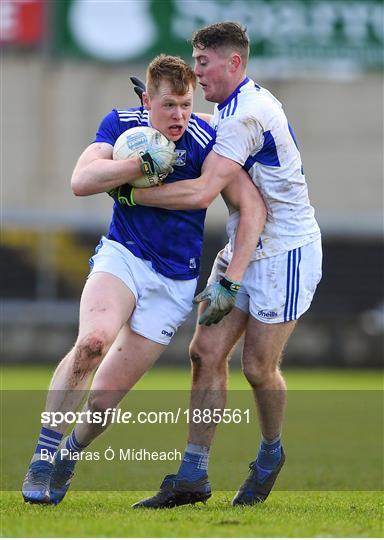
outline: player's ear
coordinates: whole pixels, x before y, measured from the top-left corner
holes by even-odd
[[[147,92],[143,92],[142,97],[143,101],[143,105],[145,109],[150,110],[151,110],[151,102],[149,94]]]
[[[230,55],[229,63],[231,72],[232,71],[236,71],[241,65],[241,61],[242,63],[241,57],[238,53],[234,52]]]

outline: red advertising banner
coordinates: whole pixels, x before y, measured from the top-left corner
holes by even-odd
[[[1,0],[0,5],[0,42],[4,44],[7,43],[21,45],[29,45],[38,44],[42,39],[44,28],[44,0]]]

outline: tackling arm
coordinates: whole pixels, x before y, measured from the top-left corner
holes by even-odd
[[[185,180],[149,189],[135,189],[134,196],[135,203],[141,205],[159,207],[167,209],[192,209],[207,208],[216,197],[239,173],[242,169],[238,163],[217,154],[212,150],[205,160],[202,169],[202,174],[198,179]]]
[[[251,180],[248,174],[242,169],[236,179],[232,182],[223,190],[222,195],[227,205],[238,208],[240,212],[232,258],[226,272],[226,276],[229,280],[240,282],[255,250],[266,221],[267,213],[266,207],[262,198],[258,190]]]
[[[219,322],[235,306],[236,295],[240,287],[241,281],[257,245],[259,237],[264,227],[267,214],[264,202],[258,190],[254,185],[246,171],[241,170],[236,178],[223,190],[222,195],[228,206],[238,208],[240,212],[232,257],[224,277],[219,281],[209,285],[195,298],[195,302],[208,301],[208,305],[199,318],[199,324],[210,326]]]

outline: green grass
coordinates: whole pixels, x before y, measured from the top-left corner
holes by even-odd
[[[265,504],[251,508],[231,508],[230,502],[231,493],[217,492],[206,505],[198,505],[165,510],[131,510],[130,505],[140,499],[145,493],[95,492],[91,493],[73,492],[58,507],[25,505],[18,493],[8,493],[3,499],[2,535],[10,537],[117,537],[344,537],[380,537],[382,533],[380,522],[380,505],[377,493],[341,492],[274,492]]]
[[[291,369],[284,372],[289,390],[336,390],[340,389],[347,390],[379,390],[383,388],[382,372],[378,370],[314,369]],[[11,366],[3,366],[0,370],[0,387],[7,390],[26,389],[33,390],[44,389],[48,387],[53,371],[53,366],[38,366],[34,367],[28,366],[17,367]],[[141,379],[135,388],[140,389],[162,390],[179,389],[190,389],[190,373],[188,369],[166,368],[156,366]],[[239,369],[230,369],[229,387],[233,390],[249,389],[248,384]]]
[[[58,507],[26,505],[18,491],[3,492],[1,499],[1,536],[10,537],[228,537],[381,537],[383,532],[380,492],[373,491],[274,491],[265,504],[251,508],[232,508],[229,503],[235,491],[216,491],[206,505],[198,505],[158,511],[132,510],[130,505],[152,492],[114,491],[71,491]],[[370,390],[381,389],[382,381],[380,371],[316,370],[287,370],[286,377],[289,388],[295,390]],[[51,367],[4,367],[1,371],[1,385],[3,389],[42,389],[48,386],[52,371]],[[175,369],[154,368],[138,385],[137,389],[188,389],[190,382],[189,372]],[[229,387],[234,390],[248,388],[240,372],[232,371]],[[295,450],[283,472],[295,471]],[[104,434],[106,445],[110,443],[112,432]],[[24,422],[34,422],[24,413]],[[93,464],[89,464],[88,475],[92,473]],[[317,429],[314,425],[312,435],[313,439]],[[304,419],[297,418],[298,424]],[[228,470],[226,474],[236,474]]]

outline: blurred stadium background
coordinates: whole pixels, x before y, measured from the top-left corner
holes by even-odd
[[[76,338],[79,296],[88,270],[88,261],[101,235],[107,230],[112,206],[110,198],[104,195],[75,199],[68,183],[77,157],[92,140],[101,118],[112,109],[138,105],[127,76],[134,74],[143,78],[147,61],[160,52],[179,55],[190,61],[191,50],[187,41],[195,28],[223,20],[237,20],[247,26],[252,44],[249,75],[280,99],[294,129],[302,155],[311,198],[323,233],[324,258],[323,277],[310,312],[301,321],[286,353],[285,365],[375,367],[382,361],[384,328],[383,243],[383,3],[379,0],[84,0],[1,0],[1,112],[2,116],[1,151],[2,224],[0,253],[1,291],[2,362],[58,362]],[[225,208],[219,199],[209,208],[200,289],[205,281],[216,252],[225,242]],[[192,314],[159,363],[188,366],[187,347],[195,322]],[[198,88],[194,110],[210,112],[213,105],[205,102]]]

